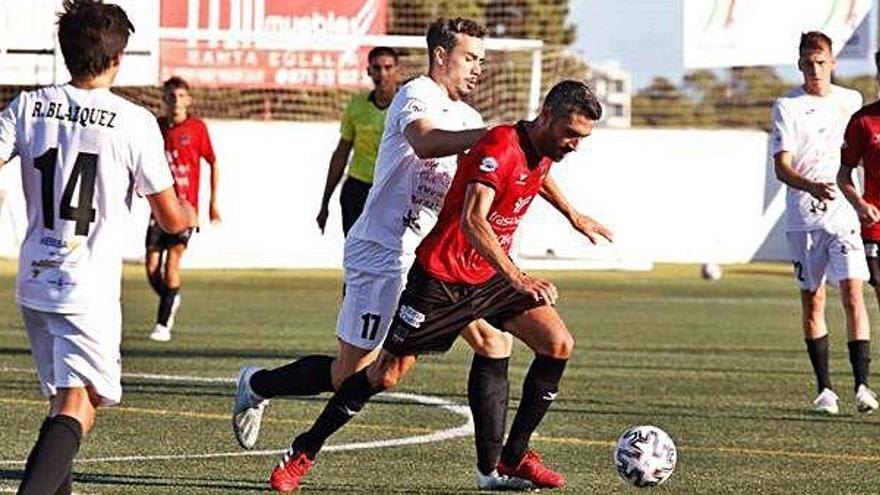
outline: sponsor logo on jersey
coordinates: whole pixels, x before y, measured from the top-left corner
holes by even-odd
[[[488,173],[494,172],[498,168],[498,164],[497,160],[492,157],[486,157],[482,159],[479,169],[483,172]]]
[[[493,225],[499,227],[514,227],[518,225],[522,218],[518,216],[508,217],[502,215],[497,212],[493,212],[488,216],[488,221]]]
[[[401,113],[412,113],[416,114],[423,113],[427,110],[424,103],[418,100],[409,100],[404,106]]]
[[[399,318],[408,325],[414,328],[419,328],[426,318],[424,314],[407,305],[401,305],[398,314]]]
[[[514,206],[513,213],[518,214],[532,201],[533,197],[520,197],[516,202]]]
[[[44,271],[48,269],[57,269],[64,263],[60,260],[45,258],[35,261],[31,261],[31,278],[38,278],[40,274]]]

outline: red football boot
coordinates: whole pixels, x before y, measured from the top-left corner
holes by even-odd
[[[300,479],[307,474],[315,462],[309,459],[305,453],[289,451],[283,455],[282,459],[274,469],[270,477],[270,485],[274,490],[285,493],[295,490],[299,487]]]
[[[565,486],[565,480],[563,476],[542,464],[541,456],[533,450],[528,449],[518,466],[511,467],[506,465],[502,462],[498,462],[497,469],[498,473],[507,476],[520,478],[530,481],[538,488],[559,488]]]

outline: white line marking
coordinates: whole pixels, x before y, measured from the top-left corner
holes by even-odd
[[[383,448],[438,442],[470,435],[474,432],[473,420],[468,407],[437,397],[408,393],[386,392],[381,396],[437,407],[461,416],[466,419],[465,423],[459,426],[426,434],[406,437],[326,446],[321,450],[325,452]],[[272,456],[282,454],[285,450],[240,451],[197,454],[116,456],[112,457],[79,458],[75,459],[75,464],[159,461],[260,456]],[[140,373],[123,373],[122,378],[135,378],[177,382],[212,383],[234,384],[235,378],[203,377],[195,376]],[[35,373],[29,369],[1,367],[0,372],[9,373]],[[24,461],[7,461],[0,461],[3,466],[17,465],[24,466]]]

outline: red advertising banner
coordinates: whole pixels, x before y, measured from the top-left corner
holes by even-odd
[[[195,86],[258,87],[267,88],[302,87],[331,88],[368,86],[366,53],[370,47],[357,46],[363,36],[385,34],[387,15],[387,0],[161,0],[160,23],[160,76],[162,81],[176,74]]]

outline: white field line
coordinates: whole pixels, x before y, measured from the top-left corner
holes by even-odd
[[[408,393],[384,392],[383,396],[440,408],[465,418],[465,423],[459,426],[421,435],[390,439],[325,446],[321,451],[345,451],[391,447],[438,442],[473,434],[473,420],[468,407],[437,397]],[[75,464],[158,461],[200,459],[257,456],[270,456],[279,455],[286,450],[262,450],[258,451],[243,451],[191,454],[161,455],[138,455],[84,458],[77,458]],[[123,373],[122,378],[136,378],[175,382],[235,384],[235,378],[226,378],[138,373]],[[33,374],[34,370],[3,367],[0,372],[7,373],[24,373]],[[0,465],[23,465],[24,461],[8,461],[0,461]]]

